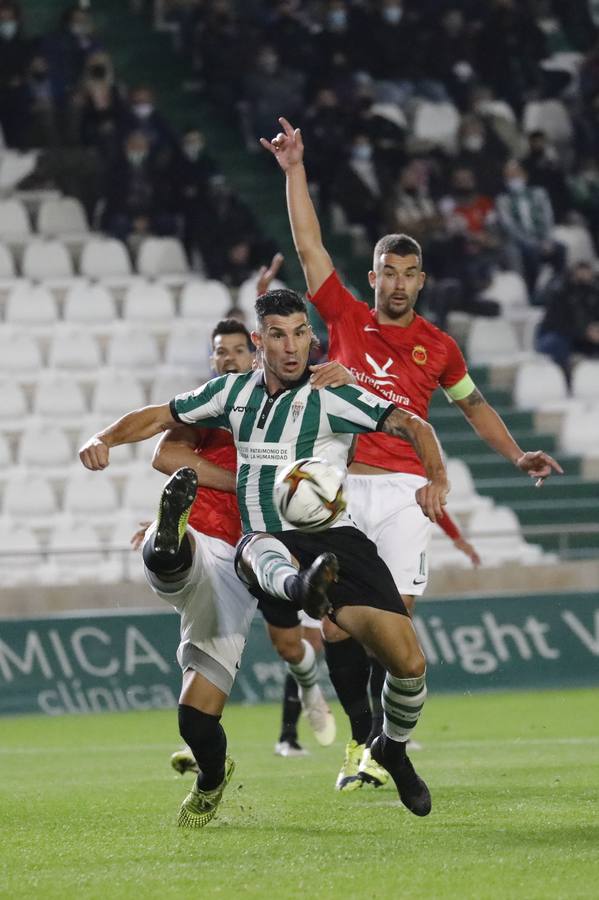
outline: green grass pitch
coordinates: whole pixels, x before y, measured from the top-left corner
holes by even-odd
[[[340,737],[332,748],[320,749],[307,737],[311,756],[294,761],[274,757],[279,707],[229,707],[224,719],[237,769],[216,819],[202,831],[186,832],[175,827],[176,814],[193,776],[177,777],[169,767],[169,753],[179,746],[175,713],[157,712],[55,718],[30,717],[0,720],[0,897],[5,898],[221,898],[344,898],[424,898],[492,898],[528,900],[596,898],[599,894],[599,690],[430,698],[417,733],[425,748],[412,757],[433,792],[433,812],[426,820],[413,817],[400,804],[392,787],[341,796],[333,790],[347,729],[337,709]]]

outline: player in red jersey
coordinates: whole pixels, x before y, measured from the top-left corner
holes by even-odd
[[[375,303],[373,310],[355,298],[342,284],[323,244],[319,222],[310,197],[303,161],[304,149],[300,131],[280,117],[282,131],[271,141],[261,138],[261,145],[273,154],[286,177],[287,204],[294,242],[304,273],[311,300],[328,326],[330,356],[348,367],[363,387],[426,419],[431,395],[440,385],[486,443],[541,485],[553,471],[562,472],[560,465],[543,451],[524,452],[512,437],[501,418],[485,400],[468,373],[466,363],[454,339],[413,311],[425,280],[420,244],[406,235],[386,235],[374,247],[373,267],[368,276]],[[408,610],[413,608],[415,596],[424,593],[427,580],[427,550],[430,524],[415,502],[415,491],[427,482],[416,453],[406,441],[401,454],[386,434],[361,434],[347,484],[352,517],[373,541],[391,571]],[[348,744],[345,762],[337,781],[337,788],[353,790],[365,780],[380,785],[385,775],[372,765],[367,749],[380,722],[373,722],[365,697],[370,668],[363,649],[345,634],[327,622],[325,629],[327,659],[332,680],[352,726],[352,741]]]

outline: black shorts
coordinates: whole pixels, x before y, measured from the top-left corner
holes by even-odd
[[[298,561],[301,568],[307,568],[322,552],[334,552],[339,562],[339,580],[331,585],[328,592],[333,611],[330,617],[335,622],[334,613],[343,606],[351,605],[371,607],[404,615],[409,615],[388,568],[379,555],[374,543],[359,529],[349,526],[343,526],[316,533],[309,533],[296,530],[283,531],[272,535],[281,541]],[[259,601],[258,606],[267,622],[278,627],[295,627],[299,622],[296,607],[290,602],[270,597],[257,585],[250,585],[249,590]],[[236,567],[244,546],[256,533],[245,534],[238,544],[235,563]]]

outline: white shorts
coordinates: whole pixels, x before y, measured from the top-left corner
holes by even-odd
[[[177,653],[177,659],[183,671],[190,668],[197,671],[218,688],[228,695],[233,685],[257,602],[238,578],[234,569],[235,549],[222,540],[202,534],[188,526],[187,533],[195,543],[194,562],[185,580],[174,582],[165,582],[145,567],[146,578],[154,592],[173,606],[181,616],[181,640]],[[147,531],[145,541],[154,532],[155,522]]]
[[[321,625],[321,621],[310,616],[303,610],[299,610],[298,614],[300,621],[300,623],[303,627],[310,628],[320,629]]]
[[[426,589],[428,578],[428,561],[427,557],[431,522],[424,514],[416,502],[415,491],[428,481],[422,476],[400,473],[383,475],[348,475],[346,483],[346,495],[348,502],[348,510],[354,522],[375,544],[380,555],[390,570],[400,594],[421,596]]]

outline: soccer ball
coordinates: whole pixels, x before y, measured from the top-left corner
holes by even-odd
[[[344,474],[325,460],[318,458],[307,458],[297,460],[280,471],[276,479],[274,489],[275,502],[279,513],[293,528],[304,531],[321,531],[332,525],[341,515],[346,507],[343,490]]]

